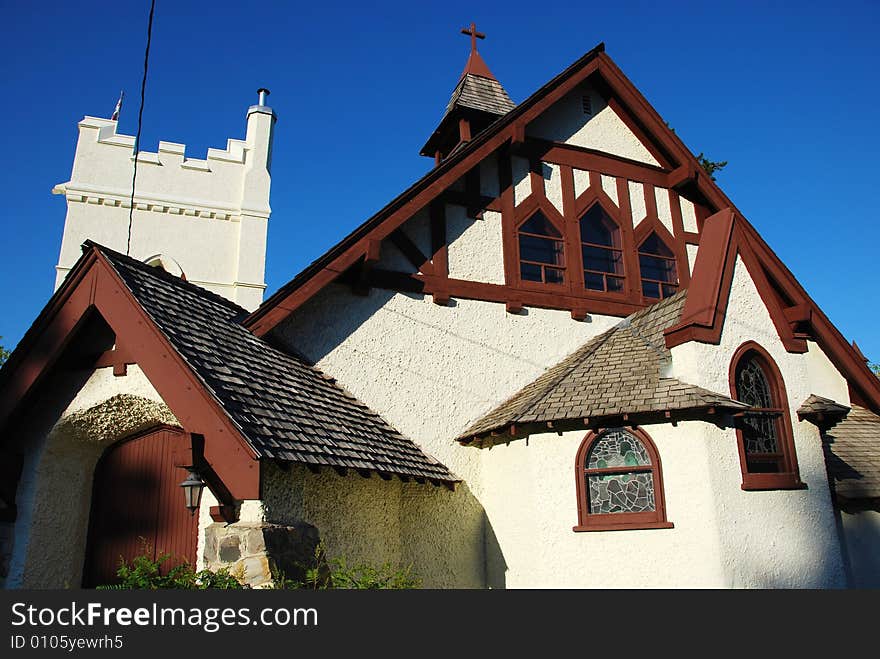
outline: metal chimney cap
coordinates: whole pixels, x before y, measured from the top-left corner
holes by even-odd
[[[269,89],[265,88],[261,88],[257,90],[258,96],[258,105],[262,106],[266,106],[266,97],[271,93]]]

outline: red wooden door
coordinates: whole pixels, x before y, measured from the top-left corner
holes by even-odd
[[[163,565],[165,572],[171,567],[185,561],[194,564],[197,544],[198,518],[185,508],[183,494],[179,485],[186,477],[186,471],[173,465],[172,450],[175,444],[182,441],[182,432],[171,428],[160,428],[123,441],[109,447],[96,465],[89,526],[89,537],[83,575],[83,585],[87,587],[114,583],[121,558],[129,561],[135,556],[146,553],[155,559],[166,553],[172,555]]]

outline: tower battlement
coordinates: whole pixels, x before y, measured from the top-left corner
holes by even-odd
[[[130,254],[143,260],[158,255],[177,264],[189,280],[222,295],[250,309],[258,306],[265,288],[264,275],[267,224],[271,211],[269,203],[271,159],[275,113],[261,103],[248,109],[245,139],[228,138],[225,149],[209,148],[204,159],[186,158],[186,144],[160,141],[156,152],[140,151],[137,155],[137,172],[132,219]],[[86,116],[78,123],[79,135],[70,180],[55,186],[52,193],[66,196],[67,212],[55,285],[57,289],[79,255],[81,243],[87,238],[124,252],[127,244],[135,140],[134,136],[117,133],[117,120]]]

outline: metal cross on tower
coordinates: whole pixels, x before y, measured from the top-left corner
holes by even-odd
[[[469,28],[465,28],[461,29],[461,33],[469,35],[471,38],[471,46],[472,52],[477,52],[476,39],[486,39],[486,34],[476,31],[475,23],[472,22]]]

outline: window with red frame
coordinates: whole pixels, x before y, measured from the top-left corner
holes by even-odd
[[[661,469],[659,455],[647,434],[638,429],[631,431],[624,428],[611,428],[587,435],[578,452],[576,464],[578,506],[578,525],[574,527],[574,531],[662,528],[670,528],[674,525],[666,521]]]
[[[589,290],[608,292],[622,292],[624,288],[624,271],[619,229],[599,204],[595,204],[580,220],[580,236],[583,265],[584,287]]]
[[[563,284],[565,266],[563,240],[561,232],[539,210],[518,227],[517,233],[519,253],[520,276],[523,281]]]
[[[653,231],[642,243],[639,248],[639,262],[643,297],[647,298],[662,299],[675,294],[678,288],[678,281],[676,261],[672,250]]]
[[[732,363],[731,383],[732,393],[735,399],[750,406],[750,410],[739,415],[736,420],[736,425],[743,476],[743,489],[778,489],[804,486],[799,479],[797,464],[790,423],[787,417],[787,400],[780,373],[770,357],[756,344],[745,344],[736,354]]]

